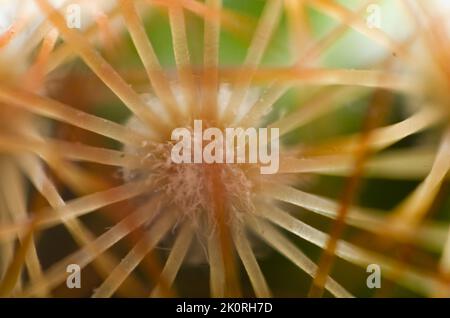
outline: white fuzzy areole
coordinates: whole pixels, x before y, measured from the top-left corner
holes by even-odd
[[[152,184],[157,184],[155,189],[149,189],[150,194],[156,191],[163,192],[166,198],[166,205],[174,206],[178,211],[180,219],[190,218],[196,226],[202,226],[208,224],[207,228],[215,228],[214,207],[212,206],[211,191],[212,185],[205,164],[176,164],[172,162],[170,156],[173,143],[169,140],[165,143],[144,142],[140,147],[126,145],[123,150],[128,153],[142,157],[142,167],[133,170],[123,169],[122,173],[125,180],[134,180],[140,178],[149,178]],[[224,163],[219,166],[220,179],[224,190],[223,195],[227,204],[228,221],[240,221],[242,213],[254,212],[253,199],[253,182],[242,165]],[[158,98],[150,94],[145,94],[141,97],[148,102],[149,107],[165,121],[169,119],[164,107]],[[245,101],[237,111],[236,118],[242,118],[258,99],[258,90],[252,89],[248,95]],[[218,106],[223,109],[227,104],[231,96],[230,86],[226,84],[221,84],[218,94]],[[145,125],[132,115],[126,122],[126,126],[144,135],[149,135],[149,130]],[[184,107],[181,91],[177,85],[172,85],[175,97],[180,106]]]

